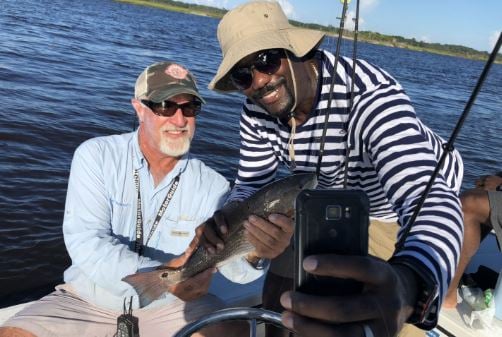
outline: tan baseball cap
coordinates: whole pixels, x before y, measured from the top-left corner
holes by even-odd
[[[237,91],[229,77],[229,71],[241,60],[245,57],[261,50],[278,48],[288,50],[298,57],[302,57],[318,45],[324,36],[324,32],[295,27],[290,24],[286,16],[277,2],[261,1],[253,1],[239,6],[225,14],[218,25],[217,34],[221,49],[223,58],[216,74],[208,86],[209,89],[220,91]]]
[[[174,96],[181,94],[190,94],[197,97],[204,103],[206,103],[198,91],[194,76],[182,65],[169,61],[164,61],[153,64],[147,67],[139,76],[136,81],[135,88],[135,99],[147,99],[154,102],[159,103]]]

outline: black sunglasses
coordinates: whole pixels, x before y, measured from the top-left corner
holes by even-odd
[[[146,100],[141,100],[141,102],[149,108],[155,115],[166,117],[170,117],[174,115],[178,109],[181,109],[183,116],[188,117],[195,117],[201,111],[202,103],[201,101],[195,100],[180,104],[172,101],[166,100],[162,102],[158,103]]]
[[[250,87],[253,79],[253,68],[260,72],[270,75],[274,74],[281,66],[281,58],[284,57],[284,52],[280,49],[270,49],[259,52],[252,63],[246,66],[235,66],[230,72],[230,78],[235,87],[240,90],[244,90]]]

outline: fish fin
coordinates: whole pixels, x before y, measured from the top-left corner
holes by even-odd
[[[166,286],[162,279],[159,276],[159,271],[152,271],[150,272],[143,272],[137,273],[124,277],[122,281],[126,282],[132,286],[138,294],[139,298],[140,307],[144,307],[160,297],[163,293],[168,291]]]

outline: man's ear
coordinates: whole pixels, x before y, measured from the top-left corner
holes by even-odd
[[[132,98],[131,101],[131,103],[136,113],[140,124],[141,123],[143,122],[144,108],[142,104],[138,99]]]

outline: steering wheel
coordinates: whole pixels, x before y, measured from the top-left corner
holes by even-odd
[[[236,308],[231,308],[219,310],[200,319],[186,325],[176,333],[173,337],[188,337],[192,334],[209,325],[221,322],[235,320],[245,320],[249,321],[250,327],[250,337],[256,337],[256,328],[257,322],[272,324],[278,327],[291,331],[289,329],[282,325],[281,319],[281,315],[275,312],[263,309],[242,307],[238,307]]]

